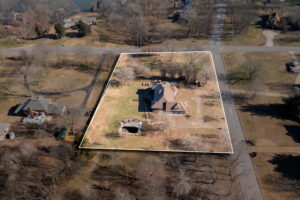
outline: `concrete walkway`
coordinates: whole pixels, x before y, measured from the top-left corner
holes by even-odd
[[[265,46],[270,46],[270,47],[274,46],[274,41],[273,43],[275,36],[279,34],[280,33],[273,30],[265,30],[264,29],[263,34],[266,38],[266,42]]]

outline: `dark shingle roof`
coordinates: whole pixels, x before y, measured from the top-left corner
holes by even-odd
[[[31,98],[26,101],[26,102],[19,104],[15,111],[15,114],[17,114],[22,111],[27,111],[29,108],[33,110],[34,111],[44,111],[48,112],[48,114],[62,114],[65,108],[64,104],[60,103],[52,103],[50,99],[47,99],[41,96],[40,96],[36,98]]]
[[[154,91],[154,98],[152,104],[152,109],[163,109],[164,105],[164,103],[174,101],[176,94],[176,88],[173,86],[168,82],[162,82],[158,83],[153,83],[153,87],[152,88]]]

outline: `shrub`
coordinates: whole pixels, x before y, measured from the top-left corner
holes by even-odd
[[[79,35],[84,36],[89,35],[91,33],[91,29],[89,25],[88,25],[82,21],[79,21],[78,27],[78,31]]]
[[[54,28],[55,28],[57,38],[59,39],[63,37],[65,34],[65,29],[61,23],[57,23]]]

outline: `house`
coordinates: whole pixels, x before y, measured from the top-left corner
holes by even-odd
[[[60,115],[64,113],[66,109],[66,106],[62,103],[52,103],[51,99],[48,99],[41,96],[40,96],[36,98],[31,98],[24,102],[18,105],[14,112],[14,114],[19,115],[26,115],[28,114],[32,116],[33,118],[33,112],[44,113],[48,115]]]
[[[183,114],[187,113],[188,109],[187,103],[183,102],[179,102],[175,101],[175,97],[176,97],[178,92],[178,88],[174,85],[168,82],[164,82],[158,81],[152,83],[153,98],[151,103],[151,107],[152,111],[157,111],[161,110],[169,113],[178,114]]]
[[[96,17],[74,17],[76,18],[65,19],[64,22],[64,28],[68,29],[74,27],[76,27],[79,23],[81,21],[88,25],[96,25],[97,19]]]
[[[5,138],[9,130],[10,126],[10,124],[8,123],[0,123],[0,141],[3,141]]]

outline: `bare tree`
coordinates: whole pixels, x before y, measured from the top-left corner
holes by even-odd
[[[115,198],[113,199],[118,200],[135,200],[135,198],[128,192],[129,191],[121,188],[119,188],[113,193],[115,194]]]
[[[253,7],[252,2],[241,2],[231,1],[233,2],[229,3],[229,9],[228,15],[229,13],[230,22],[232,25],[232,36],[235,37],[236,35],[241,33],[246,30],[251,23],[252,23],[255,18],[254,8]]]
[[[134,60],[133,60],[128,64],[132,69],[133,67],[134,73],[138,76],[146,76],[146,77],[150,75],[151,72],[150,71],[149,67],[148,67],[144,64],[140,62],[138,62]]]
[[[128,81],[133,80],[134,80],[136,76],[135,77],[134,69],[130,67],[125,66],[123,67],[119,67],[117,71],[114,74],[112,79],[112,83],[114,83],[118,85],[119,84],[121,84],[122,85],[127,83]]]
[[[177,178],[177,182],[173,190],[173,192],[177,197],[181,197],[183,198],[187,197],[190,192],[192,188],[192,187],[190,183],[190,178],[187,176],[186,175],[184,170],[182,169],[180,169],[179,172],[179,174]]]
[[[157,157],[151,156],[146,156],[144,160],[141,163],[137,171],[137,175],[136,175],[140,182],[140,192],[139,197],[141,197],[141,199],[150,200],[161,200],[165,198],[165,185],[164,180],[166,176],[164,169],[165,164],[162,160]]]

